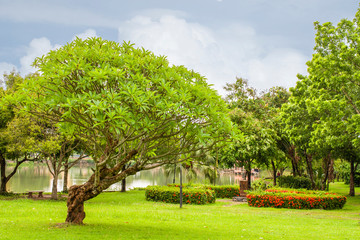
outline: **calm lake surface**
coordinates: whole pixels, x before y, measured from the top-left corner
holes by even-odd
[[[10,181],[7,186],[8,191],[15,192],[25,192],[29,190],[43,190],[46,192],[51,192],[52,188],[52,177],[48,170],[47,166],[34,164],[33,166],[28,166],[20,167],[17,172]],[[136,187],[145,187],[149,185],[165,185],[173,182],[173,176],[166,177],[162,168],[155,169],[138,172],[136,175],[130,176],[126,179],[126,186],[128,190]],[[91,175],[92,171],[90,166],[75,166],[69,170],[68,186],[84,183]],[[240,177],[233,174],[221,174],[218,179],[217,184],[222,185],[238,183]],[[195,183],[209,183],[203,176],[199,175],[191,182]],[[121,187],[121,183],[117,183],[108,188],[108,190],[120,190]],[[58,181],[58,191],[62,191],[63,185],[63,178],[62,174]],[[176,176],[176,182],[179,183],[179,176]],[[187,181],[185,177],[183,177],[183,182],[186,183]]]

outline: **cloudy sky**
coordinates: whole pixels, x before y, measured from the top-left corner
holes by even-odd
[[[161,55],[166,55],[172,64],[183,65],[204,75],[220,94],[225,94],[222,89],[225,84],[234,82],[237,76],[247,78],[250,84],[258,89],[266,89],[274,86],[295,87],[297,73],[306,74],[306,61],[311,59],[314,43],[314,33],[313,22],[318,21],[322,23],[330,21],[336,23],[343,18],[353,19],[359,5],[359,0],[105,0],[101,1],[85,0],[0,0],[0,74],[15,69],[24,75],[37,70],[30,66],[34,59],[72,40],[77,36],[83,38],[97,36],[118,42],[129,41]]]

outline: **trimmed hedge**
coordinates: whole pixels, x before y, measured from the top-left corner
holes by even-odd
[[[328,210],[335,209],[342,209],[346,202],[346,197],[332,193],[309,191],[294,191],[274,189],[270,189],[263,192],[249,192],[247,195],[247,201],[249,206],[256,207],[267,207],[280,208],[303,209],[324,209]]]
[[[180,190],[178,187],[158,186],[148,186],[145,190],[145,194],[146,200],[151,201],[163,202],[170,203],[180,203]],[[209,190],[205,189],[185,188],[183,190],[183,204],[192,204],[201,205],[209,203],[214,203],[216,199],[214,191]]]
[[[206,185],[207,189],[214,190],[215,192],[216,198],[232,198],[238,196],[240,196],[240,187],[237,185],[217,185],[213,186],[207,186]]]
[[[240,196],[240,189],[239,185],[212,185],[194,184],[183,184],[183,188],[191,188],[198,189],[200,188],[212,190],[215,192],[216,198],[232,198],[238,196]],[[168,184],[169,187],[179,187],[179,184]]]
[[[281,176],[277,178],[277,180],[279,187],[287,188],[304,189],[311,189],[311,180],[305,177],[298,177],[300,176],[295,177],[290,175],[288,176]]]

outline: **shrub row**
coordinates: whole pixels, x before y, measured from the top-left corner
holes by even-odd
[[[219,185],[215,186],[207,186],[206,185],[207,189],[214,190],[217,199],[218,198],[232,198],[238,196],[240,196],[240,187],[237,185]]]
[[[206,189],[213,190],[215,193],[216,198],[234,198],[232,197],[240,196],[240,189],[238,185],[212,185],[194,184],[183,184],[183,188]],[[179,187],[179,184],[168,184],[169,187]]]
[[[171,203],[180,203],[180,190],[178,187],[158,186],[148,186],[145,191],[145,196],[147,201],[153,201]],[[214,191],[206,189],[192,188],[183,188],[183,204],[194,204],[201,205],[209,203],[214,203],[216,199]]]
[[[286,190],[280,191],[270,191],[258,192],[254,193],[250,192],[247,195],[247,201],[249,206],[258,207],[269,207],[280,208],[303,209],[324,209],[328,210],[333,209],[342,209],[346,201],[346,197],[337,195],[332,193],[316,192],[312,194],[306,193],[302,193],[286,192]]]
[[[307,189],[311,189],[311,180],[305,177],[301,177],[297,176],[295,177],[290,175],[288,176],[281,176],[277,178],[278,186],[280,187],[287,188],[291,188],[302,189],[300,188]]]

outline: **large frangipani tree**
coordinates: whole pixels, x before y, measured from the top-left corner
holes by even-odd
[[[98,38],[84,40],[78,39],[37,59],[34,64],[39,70],[39,76],[31,79],[23,84],[22,89],[9,100],[21,102],[24,110],[52,121],[57,121],[61,132],[75,135],[85,141],[84,146],[87,152],[91,154],[95,165],[94,173],[85,184],[73,186],[69,189],[67,222],[81,224],[85,218],[84,201],[93,198],[111,185],[139,171],[191,158],[194,151],[209,149],[217,142],[226,138],[231,131],[231,121],[228,119],[226,105],[201,75],[182,66],[171,66],[165,57],[156,55],[142,48],[136,48],[129,43],[120,44]]]

